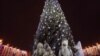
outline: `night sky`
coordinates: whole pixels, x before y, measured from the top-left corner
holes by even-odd
[[[33,41],[34,36],[37,29],[41,13],[42,13],[43,8],[45,0],[1,0],[1,8],[0,13],[1,11],[0,20],[0,38],[4,39],[4,43],[6,44],[9,43],[9,44],[18,48],[19,48],[32,51]],[[95,0],[59,0],[59,2],[61,5],[63,11],[64,11],[66,18],[66,19],[68,22],[71,28],[72,32],[72,33],[74,37],[75,42],[77,42],[79,39],[82,43],[83,47],[86,46],[94,44],[97,42],[99,42],[100,43],[100,14],[99,2]]]

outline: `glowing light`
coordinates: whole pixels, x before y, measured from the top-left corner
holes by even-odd
[[[30,55],[27,51],[21,50],[18,48],[12,47],[8,44],[6,45],[0,45],[0,47],[3,46],[3,47],[2,51],[0,48],[0,56],[14,56],[12,55],[19,56],[30,56]]]
[[[0,45],[2,45],[3,41],[4,40],[0,39]]]
[[[100,44],[98,43],[96,43],[96,45],[85,47],[87,48],[83,49],[85,56],[90,55],[88,56],[93,56],[100,55],[99,50],[100,52]]]

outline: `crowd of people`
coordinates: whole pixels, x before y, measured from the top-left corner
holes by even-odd
[[[11,47],[7,44],[8,45],[4,45],[1,43],[1,39],[0,41],[0,56],[30,56],[27,51],[18,49],[18,48]]]
[[[90,46],[85,48],[84,51],[85,56],[100,56],[100,44],[97,43],[95,46]]]

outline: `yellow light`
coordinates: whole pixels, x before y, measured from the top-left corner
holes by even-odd
[[[98,51],[100,51],[100,43],[96,43],[95,45],[89,46],[84,49],[83,50],[85,55],[89,54],[89,56],[94,56],[99,55],[100,56]]]
[[[4,40],[0,39],[0,45],[2,45],[3,41]]]

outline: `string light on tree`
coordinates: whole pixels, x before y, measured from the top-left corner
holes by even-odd
[[[73,40],[72,42],[73,38],[71,34],[70,36],[69,33],[71,33],[70,27],[69,26],[66,20],[63,12],[58,1],[59,0],[46,0],[43,10],[43,11],[40,17],[40,20],[37,31],[36,30],[36,35],[37,37],[36,38],[39,42],[44,43],[45,40],[50,46],[52,50],[53,49],[56,55],[57,56],[59,55],[57,55],[60,48],[60,45],[63,38],[69,39],[68,40],[70,45],[68,46],[72,49],[73,53],[74,56],[74,47],[73,47],[75,44]]]

